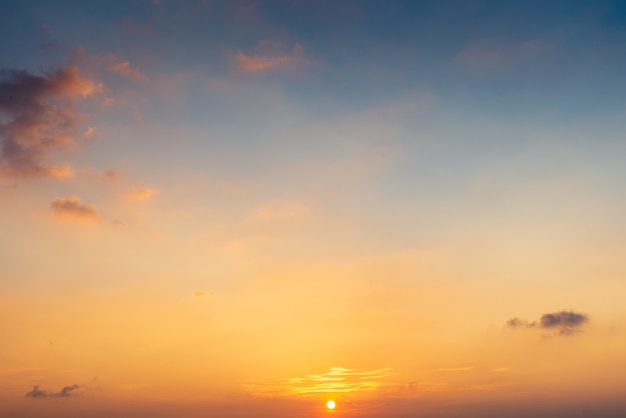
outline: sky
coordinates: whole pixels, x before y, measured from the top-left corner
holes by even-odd
[[[626,217],[626,139],[626,2],[620,1],[186,0],[3,1],[0,9],[0,418],[60,417],[378,418],[621,417],[626,416]]]

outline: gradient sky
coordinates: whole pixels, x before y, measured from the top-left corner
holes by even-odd
[[[577,1],[219,0],[31,1],[3,0],[0,9],[0,417],[60,417],[376,418],[621,417],[626,416],[626,137],[626,1]],[[330,398],[338,404],[333,412],[324,407]]]

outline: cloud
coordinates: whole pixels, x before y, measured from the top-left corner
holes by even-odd
[[[289,50],[285,50],[283,44],[278,42],[266,40],[259,42],[255,50],[248,54],[239,51],[235,57],[235,65],[238,70],[243,72],[252,74],[273,71],[298,72],[303,71],[310,67],[312,63],[306,58],[302,45],[296,44]]]
[[[76,59],[84,64],[91,65],[95,65],[96,68],[103,69],[109,72],[118,74],[129,79],[140,80],[145,80],[147,77],[137,68],[132,66],[129,61],[124,59],[113,53],[88,55],[84,49],[81,49],[76,52]]]
[[[453,372],[457,372],[468,371],[473,370],[473,366],[469,366],[465,367],[449,368],[441,368],[437,369],[438,371]]]
[[[249,389],[256,393],[268,395],[310,395],[322,393],[344,393],[376,390],[384,385],[383,379],[395,375],[391,368],[384,368],[366,371],[361,371],[354,369],[339,367],[331,367],[328,372],[320,374],[311,374],[301,377],[287,378],[275,383],[267,382],[248,385]]]
[[[82,78],[77,67],[68,67],[52,72],[34,75],[24,71],[0,71],[0,176],[21,178],[36,177],[66,177],[72,175],[70,166],[59,166],[48,164],[46,160],[50,151],[67,147],[73,144],[76,124],[78,117],[72,110],[69,98],[91,95],[98,87],[91,81]]]
[[[94,127],[88,127],[86,131],[83,133],[83,137],[86,138],[90,138],[96,131]]]
[[[146,78],[140,71],[136,68],[131,67],[129,61],[122,61],[109,67],[109,71],[117,73],[129,78],[137,80],[142,80]]]
[[[127,190],[124,196],[126,199],[133,200],[146,200],[157,194],[159,192],[155,189],[151,188],[132,188]]]
[[[100,216],[98,210],[93,205],[85,203],[81,203],[79,198],[75,196],[61,198],[57,197],[53,199],[50,205],[50,209],[58,216],[82,220],[97,220]]]
[[[79,394],[81,389],[85,388],[83,385],[73,384],[75,385],[66,386],[62,388],[59,392],[48,392],[40,389],[38,385],[33,386],[33,389],[25,394],[26,397],[38,398],[49,397],[66,397],[75,396]]]
[[[119,176],[118,172],[114,170],[107,170],[103,175],[105,179],[110,180],[116,180]]]
[[[571,311],[562,311],[558,312],[541,315],[540,323],[541,327],[544,328],[556,329],[559,335],[570,335],[578,331],[578,328],[588,321],[589,319],[587,315],[578,313]]]
[[[511,328],[534,328],[536,327],[545,329],[554,330],[554,335],[561,335],[565,336],[573,334],[580,331],[580,327],[589,321],[588,315],[571,311],[562,311],[543,314],[539,321],[530,322],[526,320],[518,318],[513,318],[507,321],[507,326]]]
[[[521,327],[526,327],[531,328],[536,326],[536,322],[534,322],[530,323],[529,321],[515,317],[516,318],[512,318],[507,321],[507,326],[512,328]]]
[[[215,296],[215,293],[211,291],[196,291],[192,294],[196,297],[207,297],[211,298]]]

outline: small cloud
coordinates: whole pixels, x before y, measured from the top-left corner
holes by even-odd
[[[588,321],[588,316],[584,314],[577,313],[572,311],[560,311],[560,312],[544,314],[541,318],[540,321],[541,326],[545,328],[562,327],[574,327],[579,326]]]
[[[50,203],[50,208],[56,216],[65,217],[82,220],[95,220],[99,218],[99,212],[93,205],[85,203],[81,203],[79,198],[75,196],[61,198],[57,197]]]
[[[108,180],[114,180],[118,178],[119,176],[119,174],[114,170],[108,170],[104,173],[103,177]]]
[[[491,369],[491,372],[499,373],[500,372],[506,372],[511,370],[511,367],[498,367],[500,368],[495,368]]]
[[[531,328],[536,326],[536,322],[529,323],[529,321],[515,317],[516,318],[509,319],[507,322],[507,326],[512,328],[521,327],[529,327]]]
[[[81,388],[83,386],[76,384],[69,386],[64,386],[60,392],[58,392],[58,396],[63,397],[71,396],[71,395],[75,394],[77,390]]]
[[[556,329],[557,333],[560,335],[571,335],[579,330],[578,328],[588,321],[589,319],[587,315],[578,313],[571,311],[559,311],[561,312],[550,313],[542,315],[540,322],[542,328]]]
[[[149,188],[130,188],[124,195],[126,199],[139,201],[142,200],[147,200],[158,193],[157,189]]]
[[[49,167],[48,168],[48,174],[50,177],[57,178],[64,178],[73,176],[73,169],[69,166],[51,166]]]
[[[88,59],[93,61],[97,65],[103,67],[108,71],[112,73],[115,73],[127,78],[137,80],[143,80],[147,78],[140,70],[132,66],[128,60],[123,59],[117,55],[112,53],[104,55],[95,55],[88,58]]]
[[[56,392],[50,392],[41,390],[39,386],[35,385],[32,390],[26,393],[25,396],[33,398],[54,397],[69,397],[78,395],[84,387],[83,385],[74,384],[74,385],[67,386],[63,387],[60,391]]]
[[[95,128],[93,127],[88,127],[84,134],[83,135],[84,138],[90,138],[95,132]]]
[[[469,371],[473,369],[473,366],[465,366],[467,367],[448,368],[439,368],[438,371],[451,372],[458,372]]]
[[[211,298],[215,296],[215,293],[211,291],[196,291],[192,294],[196,297],[207,297]]]
[[[589,321],[588,315],[571,311],[567,311],[563,310],[558,312],[543,314],[538,322],[536,321],[530,322],[526,320],[518,318],[513,318],[507,321],[507,327],[512,328],[539,328],[553,330],[555,335],[568,336],[581,331],[580,328]]]
[[[278,42],[266,40],[259,42],[255,50],[247,54],[239,50],[235,57],[235,66],[240,71],[251,74],[274,71],[297,72],[303,71],[310,67],[311,63],[307,58],[301,45],[295,44],[290,50],[286,50],[283,44]]]
[[[138,80],[142,80],[146,78],[137,68],[133,68],[128,61],[122,61],[110,67],[109,70],[112,72],[120,74],[128,78]]]
[[[39,386],[35,385],[32,390],[26,393],[25,396],[27,397],[31,397],[35,398],[49,396],[48,392],[41,390]]]
[[[124,223],[118,219],[116,219],[111,223],[115,226],[124,226]]]

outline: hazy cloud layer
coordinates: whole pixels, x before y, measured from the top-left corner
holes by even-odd
[[[61,198],[57,197],[50,203],[50,208],[57,216],[85,220],[95,220],[99,218],[99,212],[93,205],[86,203],[81,203],[79,198],[75,196]]]
[[[52,165],[46,161],[51,150],[70,146],[74,141],[77,114],[71,108],[70,98],[91,95],[96,89],[94,83],[82,78],[77,68],[71,67],[38,75],[34,75],[24,71],[0,71],[0,175],[7,177],[65,177],[71,175],[71,167]]]
[[[576,332],[580,331],[580,329],[589,319],[588,315],[571,311],[561,311],[557,312],[543,314],[539,320],[530,322],[524,319],[517,318],[513,318],[507,321],[507,326],[511,328],[540,328],[554,330],[556,335],[570,335]]]
[[[263,382],[263,383],[249,385],[249,389],[257,393],[262,393],[266,395],[304,395],[306,396],[319,393],[345,393],[359,391],[369,391],[374,390],[382,386],[385,378],[395,375],[391,368],[384,368],[367,371],[361,371],[354,369],[339,367],[331,367],[328,372],[321,374],[312,374],[301,377],[288,378],[276,383]]]
[[[51,397],[68,397],[78,395],[83,387],[82,385],[74,384],[72,385],[63,387],[60,391],[56,392],[50,392],[43,390],[37,385],[34,386],[33,389],[25,394],[26,397],[36,398]]]

